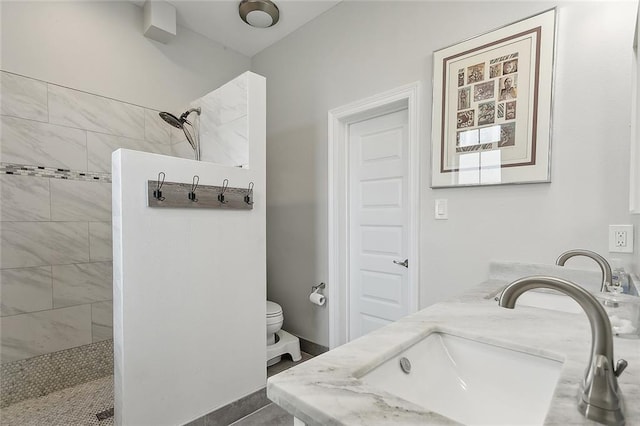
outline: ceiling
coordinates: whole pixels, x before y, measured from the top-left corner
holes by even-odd
[[[238,12],[239,0],[172,0],[168,2],[177,9],[177,21],[178,25],[189,29],[242,54],[251,57],[289,34],[326,11],[342,0],[273,0],[280,12],[280,21],[274,26],[266,29],[254,28],[244,23],[241,19]],[[142,8],[145,0],[130,0]]]

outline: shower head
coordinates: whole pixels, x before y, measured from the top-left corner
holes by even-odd
[[[176,128],[181,129],[183,128],[183,124],[182,120],[178,118],[174,115],[168,112],[160,112],[159,114],[162,119],[166,122],[172,126]]]
[[[201,110],[199,107],[190,109],[183,113],[179,118],[172,114],[168,112],[160,112],[159,115],[163,120],[172,126],[179,129],[183,130],[187,140],[196,153],[196,158],[198,161],[200,156],[198,144],[192,135],[185,126],[185,124],[192,126],[191,122],[188,121],[187,118],[192,112],[196,112],[200,116]]]
[[[198,107],[199,108],[194,108],[190,109],[182,114],[179,118],[172,114],[168,112],[160,112],[159,114],[162,119],[169,124],[174,127],[179,129],[183,129],[184,123],[191,124],[187,119],[188,115],[195,111],[199,116],[202,110]]]

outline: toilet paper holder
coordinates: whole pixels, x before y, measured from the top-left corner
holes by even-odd
[[[313,304],[319,306],[324,306],[326,302],[326,296],[318,291],[325,288],[325,283],[319,283],[321,284],[312,286],[312,291],[310,295],[309,296],[309,301]]]
[[[318,285],[316,285],[312,286],[312,292],[316,292],[321,289],[325,289],[326,285],[324,282],[322,282]]]

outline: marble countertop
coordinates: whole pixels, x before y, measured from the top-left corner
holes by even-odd
[[[522,306],[512,310],[500,308],[492,297],[508,283],[503,279],[490,279],[455,298],[436,304],[270,378],[267,383],[267,395],[271,400],[308,425],[370,425],[392,424],[396,425],[431,424],[436,425],[459,424],[450,419],[363,383],[358,377],[434,332],[444,332],[563,361],[562,371],[545,421],[545,425],[597,425],[598,423],[585,419],[577,410],[578,388],[589,359],[591,344],[591,335],[589,323],[584,313],[574,314]],[[614,361],[623,357],[630,364],[618,379],[622,392],[627,425],[640,425],[640,340],[634,339],[614,338]]]

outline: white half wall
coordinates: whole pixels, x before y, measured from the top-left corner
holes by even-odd
[[[328,309],[317,309],[306,301],[311,285],[327,280],[327,111],[418,80],[422,82],[421,163],[421,211],[420,306],[425,307],[486,278],[490,260],[536,263],[553,263],[559,252],[581,246],[609,256],[607,245],[608,225],[632,221],[628,209],[629,177],[629,139],[631,56],[637,1],[570,2],[506,1],[464,1],[371,2],[345,1],[252,58],[252,70],[266,76],[270,96],[268,102],[268,298],[282,305],[285,315],[284,329],[314,342],[328,346]],[[557,6],[558,16],[553,123],[551,183],[473,188],[430,189],[430,151],[433,51]],[[449,220],[434,220],[434,200],[448,198]],[[621,256],[626,263],[633,261],[632,255]]]
[[[115,414],[116,425],[177,425],[191,421],[264,387],[266,379],[266,276],[265,83],[261,76],[248,74],[250,155],[253,167],[244,169],[121,149],[113,154]],[[191,182],[194,175],[199,175],[201,185],[220,185],[226,177],[231,187],[247,188],[254,181],[254,210],[237,210],[162,208],[147,208],[147,180],[156,180],[160,171],[165,173],[167,182]]]

